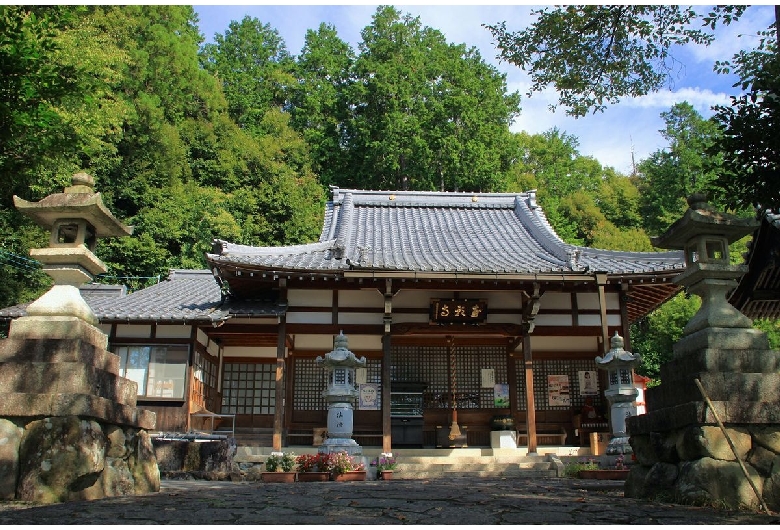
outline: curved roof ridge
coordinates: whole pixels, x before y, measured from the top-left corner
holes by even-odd
[[[344,196],[341,205],[337,221],[334,249],[335,256],[338,260],[346,254],[351,255],[348,251],[347,247],[351,242],[350,237],[353,221],[354,206],[352,194],[348,190]]]
[[[324,251],[332,249],[337,241],[329,240],[312,243],[273,247],[259,247],[232,243],[224,240],[214,239],[214,252],[210,253],[211,256],[248,255],[260,256],[265,255],[290,255],[305,254],[316,251]]]
[[[333,202],[337,203],[348,195],[352,197],[353,204],[357,206],[368,205],[376,206],[380,205],[390,207],[394,206],[443,207],[512,208],[516,197],[527,195],[523,193],[499,193],[465,192],[419,191],[366,190],[333,188]]]
[[[536,203],[536,190],[532,190],[527,193],[525,200],[522,200],[520,194],[516,196],[514,204],[514,212],[518,219],[529,228],[529,231],[536,241],[546,250],[561,261],[567,262],[571,261],[572,253],[575,250],[573,246],[564,242],[553,229],[546,217],[541,207]]]

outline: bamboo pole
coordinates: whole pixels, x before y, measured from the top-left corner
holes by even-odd
[[[772,514],[771,513],[766,506],[762,496],[751,478],[745,466],[743,461],[739,455],[736,448],[719,417],[712,403],[706,393],[699,379],[697,378],[694,380],[706,403],[712,412],[713,416],[726,439],[744,474],[759,501],[760,507],[768,514]]]

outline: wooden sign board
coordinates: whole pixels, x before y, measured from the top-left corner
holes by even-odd
[[[479,324],[485,322],[487,315],[487,301],[483,299],[474,300],[466,299],[432,299],[430,306],[430,322],[433,324]]]

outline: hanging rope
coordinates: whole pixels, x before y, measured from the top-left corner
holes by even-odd
[[[448,351],[450,359],[450,374],[452,397],[451,401],[452,407],[452,421],[450,429],[449,438],[450,440],[454,440],[462,435],[457,422],[457,398],[456,369],[454,341],[453,337],[448,337],[447,341],[448,345]]]

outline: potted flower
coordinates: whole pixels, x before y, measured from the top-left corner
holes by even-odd
[[[378,478],[381,480],[391,480],[393,476],[393,472],[396,468],[397,462],[396,458],[390,453],[382,453],[378,458],[371,462],[371,466],[376,466]]]
[[[266,472],[261,475],[263,482],[295,482],[295,474],[296,458],[293,453],[289,453],[273,452],[265,461]]]
[[[296,461],[298,472],[298,482],[324,481],[328,481],[330,477],[329,462],[329,454],[318,453],[316,454],[303,454],[296,457]]]
[[[352,457],[345,451],[330,454],[329,463],[332,476],[334,481],[352,481],[365,480],[366,476],[366,471],[362,462],[356,458]]]

